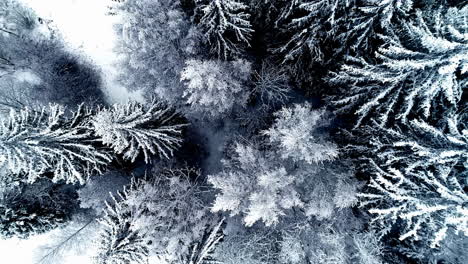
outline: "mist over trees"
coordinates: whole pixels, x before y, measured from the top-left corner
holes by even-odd
[[[141,92],[143,100],[113,104],[103,95],[102,71],[87,58],[69,49],[53,22],[37,16],[32,10],[15,0],[4,0],[0,4],[0,238],[36,239],[37,235],[51,235],[46,244],[37,250],[35,263],[66,263],[69,252],[89,256],[90,263],[109,264],[155,263],[170,264],[293,264],[468,263],[468,110],[466,90],[468,83],[468,6],[466,1],[444,0],[110,0],[107,15],[119,18],[115,26],[118,81],[123,87]]]

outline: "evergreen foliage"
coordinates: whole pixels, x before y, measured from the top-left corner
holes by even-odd
[[[28,182],[33,182],[45,174],[51,173],[53,182],[64,181],[72,183],[77,182],[84,183],[89,176],[94,173],[101,173],[104,166],[112,160],[109,154],[97,148],[91,144],[93,137],[85,122],[85,118],[91,113],[82,107],[78,111],[71,113],[70,117],[66,118],[64,106],[51,105],[47,108],[43,108],[39,113],[26,108],[18,111],[12,109],[8,118],[1,123],[0,128],[1,141],[0,154],[0,163],[3,168],[14,174],[25,174]]]
[[[117,28],[117,33],[119,37],[118,52],[124,56],[120,65],[123,69],[121,79],[123,84],[130,89],[142,90],[168,101],[177,103],[183,90],[179,80],[179,73],[183,68],[186,57],[196,54],[199,47],[199,33],[195,28],[190,26],[189,20],[182,10],[179,1],[157,0],[127,0],[115,2],[112,11],[122,17],[122,21]]]
[[[3,240],[12,237],[24,239],[47,232],[55,228],[62,226],[70,219],[70,215],[77,209],[76,194],[69,185],[61,184],[53,184],[46,180],[42,180],[32,184],[27,184],[21,183],[4,191],[0,200],[0,235]]]
[[[446,111],[454,111],[461,102],[463,91],[467,86],[466,79],[467,57],[466,21],[468,12],[467,7],[460,9],[452,8],[430,12],[417,11],[415,20],[409,21],[401,21],[398,34],[384,35],[378,36],[386,43],[378,49],[376,55],[377,63],[369,62],[361,58],[349,57],[349,63],[345,64],[339,72],[331,75],[330,82],[344,87],[333,103],[337,106],[339,111],[352,111],[358,116],[356,126],[371,118],[383,125],[396,122],[406,123],[414,117],[429,120],[434,117],[443,118]]]
[[[249,44],[253,31],[250,20],[250,15],[248,11],[248,6],[237,0],[211,0],[207,1],[203,0],[195,0],[202,15],[199,24],[202,31],[205,43],[209,44],[213,53],[217,55],[218,58],[225,60],[232,57],[238,57],[242,51],[242,45],[247,46],[251,46]]]
[[[437,247],[444,238],[448,230],[452,229],[457,233],[467,233],[467,227],[466,202],[468,198],[465,187],[467,174],[467,139],[466,130],[460,131],[457,122],[457,116],[453,116],[450,120],[449,133],[444,133],[439,129],[433,127],[422,121],[412,121],[412,127],[416,128],[413,133],[408,135],[399,130],[392,130],[381,128],[382,134],[377,138],[371,141],[377,154],[375,160],[371,160],[369,192],[359,195],[364,198],[363,205],[374,204],[369,210],[374,216],[374,221],[380,226],[396,225],[397,218],[404,222],[404,227],[400,235],[401,240],[409,239],[430,241],[430,247]]]
[[[181,73],[181,81],[185,81],[187,88],[182,95],[186,99],[188,104],[196,111],[215,117],[228,114],[236,106],[242,107],[246,105],[249,93],[246,90],[244,83],[249,80],[251,71],[251,64],[244,60],[238,60],[230,62],[190,60],[186,62],[186,66]]]
[[[310,164],[336,159],[338,153],[336,147],[332,143],[326,142],[324,138],[317,131],[320,127],[325,125],[324,117],[325,111],[321,110],[310,110],[311,106],[307,104],[301,105],[296,104],[291,107],[282,109],[274,114],[276,118],[275,123],[267,130],[260,132],[267,136],[270,144],[278,147],[279,152],[283,159],[289,158],[295,161],[303,161]]]
[[[104,218],[103,235],[96,243],[103,245],[99,252],[100,263],[105,263],[110,258],[120,262],[129,259],[144,261],[147,255],[159,261],[180,261],[191,257],[194,262],[198,258],[204,258],[212,249],[213,243],[220,238],[216,235],[220,226],[214,228],[216,234],[208,237],[207,248],[202,247],[197,257],[193,246],[204,237],[206,228],[211,222],[198,195],[199,187],[190,182],[189,177],[196,176],[198,172],[190,169],[182,169],[178,170],[167,170],[162,172],[153,179],[133,180],[130,186],[123,191],[119,200],[114,206],[110,206],[109,211]]]
[[[93,174],[101,174],[103,170],[112,160],[116,154],[123,154],[125,158],[135,161],[137,155],[144,154],[146,163],[150,161],[149,155],[159,153],[161,157],[169,158],[176,147],[180,146],[182,125],[177,120],[177,114],[169,108],[154,102],[146,108],[136,103],[129,103],[122,105],[116,105],[112,108],[103,108],[96,111],[81,105],[78,110],[67,113],[64,107],[57,105],[51,105],[44,107],[38,112],[27,108],[20,110],[11,109],[9,117],[0,124],[0,139],[2,143],[0,147],[0,165],[10,173],[25,175],[28,182],[33,182],[49,173],[54,182],[63,181],[82,184]],[[111,150],[97,143],[101,141],[104,145],[110,145]]]
[[[42,18],[15,0],[0,1],[0,237],[25,239],[47,237],[47,242],[39,248],[38,263],[63,263],[76,254],[92,256],[94,263],[109,264],[157,263],[166,264],[299,264],[466,263],[468,234],[468,114],[466,88],[468,84],[468,6],[465,0],[114,0],[108,10],[116,24],[115,73],[106,64],[102,72],[69,47],[58,32],[59,22]],[[135,90],[140,101],[116,104],[105,102],[100,90],[102,74],[117,78],[107,83]]]
[[[182,139],[182,128],[186,125],[180,123],[180,117],[177,112],[163,104],[153,101],[147,105],[143,105],[135,102],[131,102],[126,104],[116,104],[109,108],[98,111],[91,120],[93,129],[103,144],[112,148],[115,153],[122,154],[124,158],[134,162],[139,155],[143,153],[146,163],[150,162],[151,156],[157,153],[160,158],[170,158],[173,154],[174,150],[181,145]]]
[[[131,229],[131,219],[134,217],[131,210],[122,202],[125,198],[125,193],[118,198],[113,198],[114,202],[113,204],[107,204],[107,208],[105,216],[100,221],[100,222],[104,228],[101,230],[98,241],[96,244],[98,254],[94,258],[96,264],[111,264],[146,263],[146,259],[148,255],[148,249],[143,237],[138,232]]]

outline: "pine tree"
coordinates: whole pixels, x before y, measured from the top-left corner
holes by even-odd
[[[120,255],[142,260],[147,256],[162,261],[171,262],[189,259],[191,254],[195,254],[193,250],[193,245],[202,240],[207,227],[211,225],[212,221],[199,196],[200,187],[190,181],[190,177],[196,177],[200,173],[192,169],[169,170],[169,169],[158,173],[155,177],[145,179],[135,180],[122,192],[121,197],[117,203],[108,209],[108,214],[104,218],[103,236],[96,242],[103,245],[99,254],[100,263],[106,263],[105,259],[112,258],[121,259]],[[201,248],[201,250],[208,250],[208,248]]]
[[[468,198],[466,191],[467,164],[468,156],[466,152],[468,141],[466,130],[462,124],[457,124],[458,116],[452,116],[449,120],[451,125],[446,132],[419,120],[414,120],[410,123],[414,131],[405,133],[398,129],[387,129],[380,127],[384,134],[377,134],[378,130],[373,129],[373,135],[379,135],[371,142],[374,146],[371,151],[378,154],[370,161],[371,166],[368,170],[371,176],[367,192],[360,194],[363,199],[362,206],[369,206],[369,212],[374,216],[373,221],[377,226],[386,227],[382,233],[388,232],[390,227],[403,222],[399,240],[426,241],[427,246],[434,248],[439,246],[449,231],[468,236],[468,212],[466,205]]]
[[[143,236],[136,231],[132,229],[132,220],[134,217],[134,213],[125,204],[126,194],[122,193],[118,199],[113,198],[114,202],[110,204],[106,202],[107,206],[106,215],[99,221],[102,225],[102,229],[96,242],[97,250],[97,254],[94,258],[94,263],[99,264],[125,264],[136,263],[145,264],[148,256],[149,250]]]
[[[160,158],[169,158],[182,141],[181,136],[183,124],[179,123],[179,116],[170,108],[152,101],[147,107],[133,102],[106,108],[96,109],[80,106],[77,111],[67,112],[63,106],[51,105],[42,108],[39,112],[28,109],[17,110],[11,109],[9,117],[0,124],[0,166],[12,174],[17,175],[24,175],[26,181],[31,183],[42,177],[49,177],[55,182],[61,181],[84,184],[89,177],[94,174],[101,174],[117,154],[123,154],[124,158],[134,161],[140,154],[144,155],[146,162],[150,162],[150,155],[158,153]]]
[[[246,105],[249,94],[245,83],[249,80],[251,72],[251,63],[244,60],[238,60],[227,62],[211,60],[207,61],[193,60],[188,60],[184,69],[181,73],[181,80],[185,83],[187,87],[183,94],[183,96],[191,107],[198,112],[215,117],[226,115],[237,106],[243,107]]]
[[[122,18],[122,22],[116,26],[116,30],[119,40],[117,44],[118,51],[123,56],[121,64],[121,81],[128,89],[142,90],[151,94],[155,93],[158,97],[171,102],[180,103],[183,87],[179,81],[179,73],[183,68],[186,57],[197,54],[200,47],[199,32],[190,25],[190,21],[181,8],[180,1],[156,0],[125,0],[114,3],[112,11]]]
[[[65,117],[65,108],[57,105],[50,105],[49,107],[45,107],[39,112],[32,111],[26,108],[18,111],[12,109],[8,118],[0,124],[0,166],[14,174],[25,174],[28,182],[33,182],[49,173],[54,182],[63,180],[69,183],[79,182],[83,184],[90,175],[102,172],[104,167],[111,161],[111,155],[93,146],[92,141],[92,132],[88,129],[85,119],[90,115],[89,111],[83,108],[71,113],[71,117]]]
[[[153,100],[148,105],[132,102],[125,104],[116,104],[109,108],[105,108],[98,111],[93,117],[91,122],[93,130],[105,146],[109,146],[116,154],[123,154],[123,157],[133,162],[142,152],[146,163],[150,162],[151,155],[158,154],[160,158],[170,158],[176,148],[180,146],[183,140],[181,139],[182,129],[186,125],[180,123],[180,117],[176,111],[164,105]]]
[[[437,247],[445,237],[448,230],[453,229],[456,233],[468,234],[468,210],[464,205],[468,201],[468,197],[456,175],[457,171],[439,172],[420,172],[409,174],[405,174],[400,170],[392,168],[384,170],[380,167],[375,168],[381,172],[376,172],[371,181],[369,187],[376,190],[376,193],[368,193],[360,195],[366,199],[365,204],[374,204],[378,207],[369,209],[370,213],[375,215],[373,221],[382,226],[395,225],[398,218],[406,224],[400,236],[400,241],[410,238],[416,240],[429,239],[431,247]]]
[[[78,206],[76,198],[76,194],[67,184],[54,184],[47,180],[42,180],[33,184],[19,183],[15,186],[10,185],[7,190],[0,194],[0,237],[3,239],[14,237],[24,239],[47,232],[55,228],[62,226],[71,219],[72,214],[74,213]]]
[[[356,7],[353,11],[351,16],[346,23],[348,30],[347,30],[339,35],[343,40],[347,40],[349,44],[344,46],[363,56],[368,52],[373,50],[373,45],[372,40],[376,40],[379,33],[393,30],[392,23],[393,20],[401,17],[406,17],[413,8],[413,0],[365,0],[363,1],[358,1]]]
[[[223,239],[224,235],[222,234],[222,230],[221,228],[224,222],[224,218],[206,234],[200,243],[195,244],[191,250],[192,252],[189,259],[186,262],[186,264],[220,264],[223,262],[215,261],[213,254],[215,249],[219,242]]]
[[[301,75],[305,72],[302,68],[308,68],[311,62],[324,62],[326,60],[323,48],[325,41],[334,38],[342,25],[345,18],[344,13],[354,5],[355,0],[294,0],[283,10],[276,23],[288,37],[287,42],[277,49],[277,52],[281,54],[283,58],[282,63],[291,65],[294,70],[293,74]]]
[[[323,135],[317,130],[327,124],[324,118],[325,112],[322,110],[311,110],[311,105],[307,104],[301,105],[297,104],[288,108],[284,107],[279,111],[274,114],[276,119],[273,125],[268,129],[261,132],[261,134],[266,135],[270,144],[277,147],[279,153],[283,159],[289,158],[296,162],[301,161],[311,164],[335,159],[338,154],[337,147],[333,144],[325,140]]]
[[[427,120],[434,117],[438,119],[443,118],[445,111],[452,111],[457,108],[462,98],[463,89],[468,85],[465,77],[468,67],[468,40],[466,36],[467,29],[466,22],[468,12],[466,7],[461,9],[453,8],[424,13],[418,10],[415,22],[401,21],[400,34],[385,35],[379,36],[387,43],[379,48],[376,54],[378,62],[374,63],[368,62],[360,58],[350,58],[349,63],[343,66],[341,71],[332,75],[330,82],[345,87],[340,90],[340,95],[335,97],[333,102],[340,112],[352,110],[358,117],[356,124],[357,127],[370,118],[374,119],[381,124],[396,122],[407,123],[413,116]]]
[[[201,187],[191,180],[200,176],[200,172],[196,170],[188,168],[181,169],[167,169],[157,173],[153,179],[143,180],[136,183],[128,193],[128,198],[126,203],[138,213],[133,224],[133,228],[146,236],[146,241],[149,245],[150,251],[152,255],[163,261],[171,262],[186,258],[191,254],[190,250],[193,245],[202,239],[207,227],[217,220],[209,216],[207,208],[201,199]]]
[[[248,6],[237,0],[212,0],[208,1],[200,0],[196,0],[198,7],[202,13],[202,17],[200,20],[199,25],[201,28],[204,35],[205,42],[212,46],[212,52],[216,54],[220,58],[226,60],[231,57],[238,57],[242,50],[240,45],[251,46],[249,44],[253,31],[250,21],[250,15],[248,12]]]
[[[217,196],[211,211],[230,211],[231,216],[243,214],[246,226],[251,226],[256,222],[260,220],[264,222],[267,227],[278,223],[281,216],[286,215],[286,211],[296,206],[302,206],[299,196],[294,187],[294,176],[289,174],[285,167],[281,164],[270,159],[266,153],[252,147],[237,144],[234,150],[233,156],[228,160],[224,160],[224,166],[228,169],[215,175],[208,176],[208,182],[221,191]]]

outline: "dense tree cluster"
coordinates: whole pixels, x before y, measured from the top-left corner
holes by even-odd
[[[468,85],[468,6],[466,1],[444,0],[113,0],[108,14],[118,17],[116,52],[119,56],[119,83],[142,93],[144,100],[111,105],[101,97],[99,71],[80,56],[69,52],[53,24],[37,17],[32,11],[12,0],[0,2],[0,170],[0,235],[5,238],[16,237],[24,238],[56,229],[64,234],[50,251],[45,250],[41,262],[84,235],[90,238],[88,254],[95,263],[130,264],[134,263],[193,264],[293,264],[466,263],[468,238],[468,114],[466,89]]]
[[[0,135],[1,147],[0,166],[5,170],[16,175],[25,175],[25,181],[32,182],[49,174],[54,182],[63,181],[70,183],[78,182],[82,184],[93,174],[101,174],[104,168],[109,165],[116,154],[123,154],[124,158],[134,161],[139,154],[144,154],[146,162],[150,162],[149,155],[159,153],[161,157],[169,158],[172,154],[173,149],[180,145],[183,124],[177,123],[177,112],[153,101],[147,106],[142,106],[136,103],[128,103],[124,105],[115,105],[111,108],[101,108],[96,110],[82,106],[66,116],[65,108],[58,105],[50,105],[37,111],[26,108],[18,111],[12,109],[9,116],[0,124]]]

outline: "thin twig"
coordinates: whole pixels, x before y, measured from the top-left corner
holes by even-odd
[[[0,28],[0,31],[2,31],[15,36],[17,37],[21,37],[19,35],[11,31],[7,30],[3,28]]]
[[[58,251],[59,251],[61,247],[69,241],[75,236],[83,230],[89,225],[96,220],[93,218],[83,226],[72,234],[66,239],[63,241],[57,246],[52,250],[40,259],[37,264],[43,263],[43,261],[47,259],[49,256],[53,255]]]

